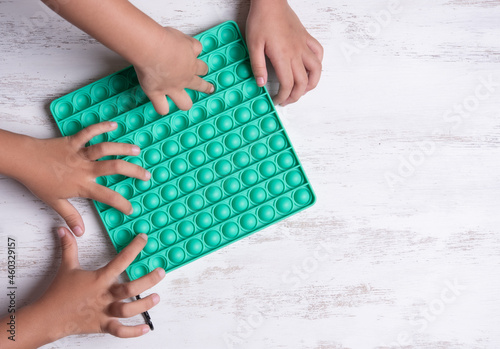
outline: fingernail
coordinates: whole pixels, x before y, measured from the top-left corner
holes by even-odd
[[[117,123],[115,122],[110,122],[110,127],[115,128],[117,127]]]
[[[146,234],[142,233],[137,236],[139,236],[145,240],[147,241],[148,240],[148,236]]]
[[[152,296],[152,299],[154,304],[158,304],[160,300],[160,299],[159,295],[155,294]]]
[[[65,233],[65,229],[61,227],[60,226],[57,230],[57,231],[59,238],[60,238],[64,237]]]
[[[158,274],[162,279],[166,274],[165,270],[163,268],[159,268],[157,270]]]
[[[149,326],[146,327],[145,325],[142,330],[143,334],[148,333],[150,330]]]
[[[151,173],[150,172],[146,170],[145,176],[146,180],[149,180],[151,177]]]
[[[134,155],[138,155],[140,152],[140,148],[138,146],[134,145],[132,147],[132,152]]]
[[[209,93],[213,93],[215,89],[215,88],[212,84],[209,91]]]
[[[73,233],[77,236],[81,236],[83,235],[83,231],[81,227],[77,226],[76,226],[72,228]]]
[[[256,79],[257,81],[258,86],[262,87],[264,84],[264,79],[263,77],[259,77]]]
[[[131,215],[134,211],[133,207],[132,206],[128,214],[129,215]]]

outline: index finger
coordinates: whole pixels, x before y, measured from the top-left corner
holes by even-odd
[[[148,238],[146,234],[141,233],[132,240],[129,245],[124,248],[118,255],[103,268],[105,272],[111,274],[112,277],[116,277],[120,274],[130,265],[145,246]]]
[[[91,125],[83,129],[77,133],[72,137],[79,146],[84,146],[88,142],[94,137],[103,133],[113,131],[117,126],[117,122],[112,122],[107,121]]]

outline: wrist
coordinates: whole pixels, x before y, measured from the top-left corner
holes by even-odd
[[[2,150],[0,153],[0,173],[10,177],[19,181],[26,175],[26,164],[31,164],[31,158],[36,151],[38,139],[32,137],[1,130],[0,131],[0,143]]]
[[[270,9],[279,8],[283,6],[288,6],[288,4],[287,0],[251,0],[251,8],[256,9]]]

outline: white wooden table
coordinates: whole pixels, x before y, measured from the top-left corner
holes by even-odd
[[[44,348],[386,348],[498,348],[500,344],[500,234],[500,2],[496,0],[454,1],[450,0],[390,1],[332,0],[290,1],[309,30],[326,48],[322,79],[318,88],[293,105],[279,111],[319,199],[314,207],[171,273],[154,289],[163,301],[150,312],[157,329],[144,337],[124,341],[107,335],[72,336]],[[125,61],[45,9],[39,0],[0,0],[0,128],[40,137],[60,136],[47,106],[54,99],[128,65]],[[61,218],[20,184],[0,176],[0,314],[6,314],[6,235],[18,240],[18,306],[34,300],[53,278],[60,260],[55,227],[64,224]],[[170,25],[193,35],[225,20],[235,19],[243,27],[249,1],[173,1],[135,0],[136,5],[164,25]],[[87,233],[78,240],[82,266],[95,269],[105,264],[116,254],[89,200],[73,200],[85,219]]]

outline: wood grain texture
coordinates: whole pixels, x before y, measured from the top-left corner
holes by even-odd
[[[318,88],[293,105],[278,110],[319,199],[314,207],[171,273],[155,290],[163,300],[150,312],[157,330],[141,338],[122,341],[106,335],[73,336],[44,347],[49,348],[396,348],[498,348],[500,344],[500,280],[500,214],[500,3],[496,0],[431,0],[412,1],[320,0],[290,2],[307,28],[326,48],[322,79]],[[38,1],[0,0],[0,128],[40,137],[59,136],[47,106],[55,98],[128,65],[125,61],[45,9]],[[54,229],[64,221],[15,181],[0,176],[0,256],[5,260],[7,234],[18,239],[18,305],[33,301],[48,284],[60,261]],[[249,1],[170,1],[134,0],[135,4],[159,22],[193,35],[225,20],[235,19],[243,27]],[[84,217],[88,233],[78,241],[82,266],[95,269],[110,260],[115,252],[91,203],[80,198],[73,201]],[[2,289],[7,285],[5,261],[0,266],[0,304],[8,304]],[[272,78],[269,89],[276,91],[276,78]]]

